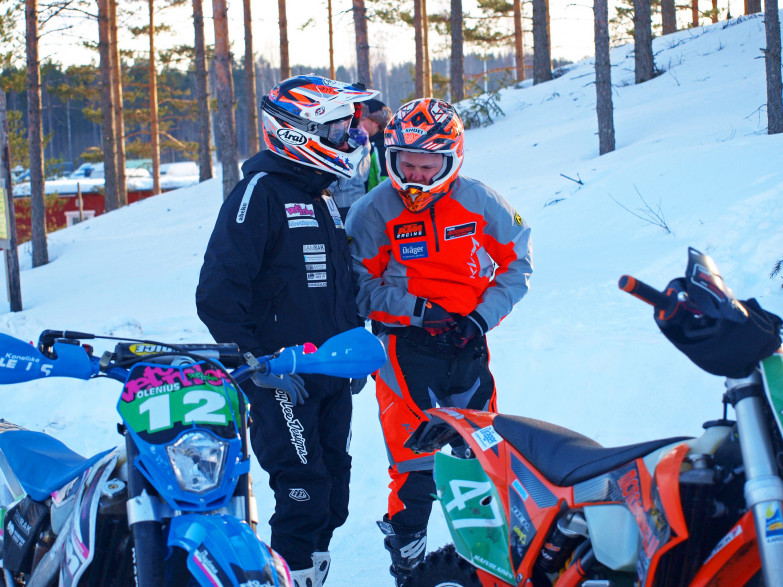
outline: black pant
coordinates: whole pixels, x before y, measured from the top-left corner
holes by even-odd
[[[255,387],[251,382],[243,386],[251,401],[251,443],[261,466],[270,476],[270,484],[275,496],[275,511],[269,520],[272,532],[271,547],[281,554],[294,571],[312,566],[311,554],[316,550],[327,550],[334,530],[347,520],[351,458],[347,451],[350,432],[352,399],[347,379],[316,375],[304,377],[309,397],[303,405],[292,406],[285,392]]]
[[[420,328],[401,329],[391,329],[384,336],[390,359],[376,375],[376,394],[378,398],[381,422],[390,462],[391,491],[387,516],[396,534],[412,534],[427,527],[435,491],[432,468],[432,454],[418,454],[402,446],[421,421],[427,419],[425,411],[435,405],[496,411],[496,396],[493,377],[489,369],[489,359],[485,336],[471,341],[464,349],[458,349],[445,338],[432,337]]]

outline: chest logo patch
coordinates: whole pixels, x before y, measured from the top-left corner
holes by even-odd
[[[314,208],[312,204],[294,203],[287,203],[285,206],[286,214],[287,218],[314,218],[315,216]]]
[[[401,243],[399,246],[400,256],[401,260],[409,260],[428,257],[427,244],[424,240],[419,242],[405,243]]]
[[[476,222],[473,222],[454,226],[445,227],[445,240],[450,240],[473,235],[476,233],[477,226]]]
[[[422,222],[415,222],[411,223],[401,224],[394,226],[394,240],[400,240],[423,237],[426,235],[425,228],[425,224]]]

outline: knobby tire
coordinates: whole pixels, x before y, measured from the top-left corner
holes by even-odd
[[[413,568],[411,575],[404,583],[404,587],[482,587],[475,570],[470,564],[458,555],[453,544],[450,544],[428,554],[424,560]]]

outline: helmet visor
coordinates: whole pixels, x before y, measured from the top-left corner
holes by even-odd
[[[330,143],[336,146],[340,146],[347,142],[349,135],[350,124],[353,117],[349,116],[329,123],[328,122],[326,135],[324,138]]]

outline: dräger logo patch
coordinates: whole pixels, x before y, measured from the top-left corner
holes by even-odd
[[[426,235],[425,228],[425,224],[422,222],[415,222],[413,223],[409,223],[397,225],[394,226],[394,240],[400,240],[422,237]]]
[[[450,240],[472,235],[476,234],[476,222],[473,222],[465,224],[447,227],[445,229],[445,240]]]
[[[417,242],[404,244],[400,244],[400,256],[402,260],[407,260],[419,258],[428,258],[427,245],[425,241]]]

